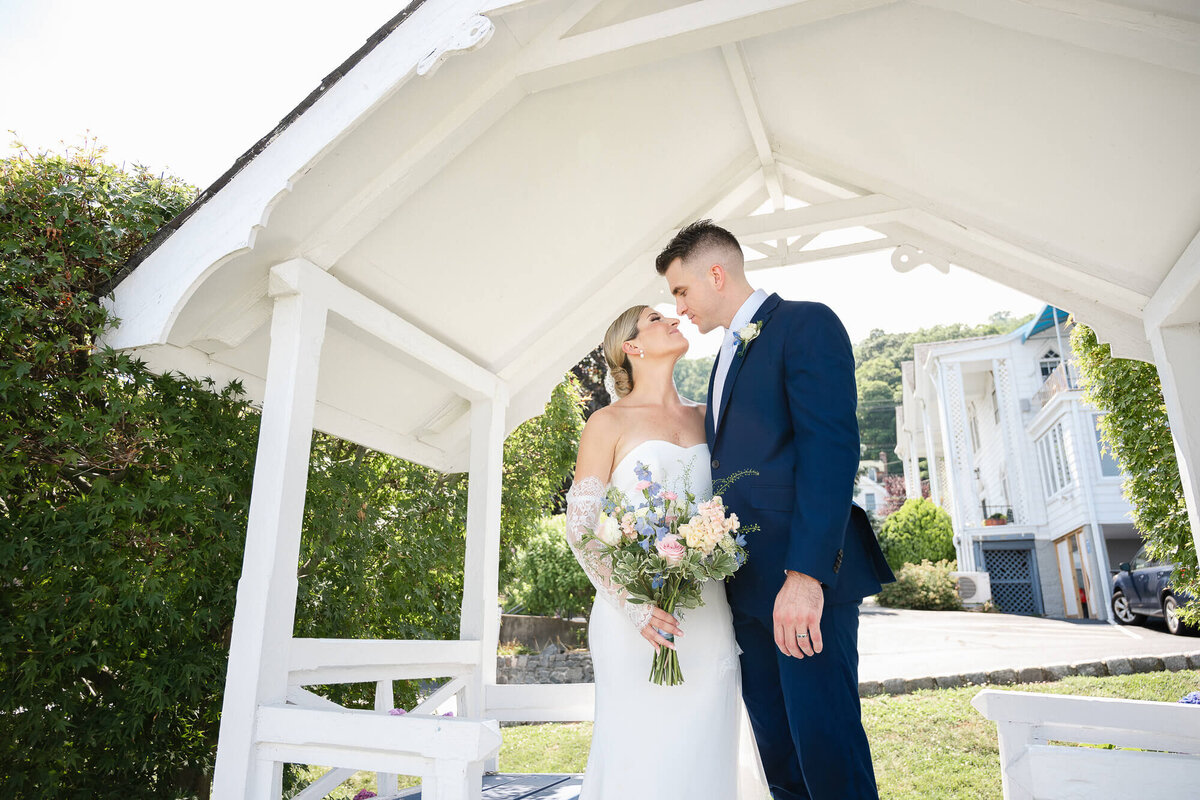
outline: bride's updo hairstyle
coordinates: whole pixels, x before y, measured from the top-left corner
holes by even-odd
[[[610,325],[604,337],[602,346],[607,364],[614,381],[617,398],[627,396],[634,386],[632,367],[628,354],[623,351],[622,346],[625,342],[638,336],[638,321],[641,314],[648,306],[644,305],[636,305],[621,313]]]

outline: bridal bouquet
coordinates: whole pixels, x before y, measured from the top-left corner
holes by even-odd
[[[611,488],[603,504],[603,512],[593,533],[586,538],[597,540],[601,557],[609,560],[612,582],[626,591],[630,603],[652,603],[668,613],[702,606],[701,588],[705,580],[723,580],[734,574],[746,560],[744,533],[754,528],[740,525],[736,514],[727,514],[720,495],[701,503],[689,490],[680,494],[667,490],[653,479],[650,469],[638,461],[635,471],[640,498],[628,499],[619,489]],[[649,680],[659,685],[677,685],[683,682],[676,650],[662,646],[654,657]],[[757,474],[746,470],[719,483],[722,488],[743,474]]]

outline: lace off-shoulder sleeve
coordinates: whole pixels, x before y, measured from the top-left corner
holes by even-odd
[[[600,546],[595,540],[583,541],[583,535],[594,531],[600,516],[605,493],[605,485],[598,477],[587,477],[573,483],[566,496],[566,535],[577,560],[597,590],[598,595],[622,612],[639,631],[650,621],[653,605],[626,602],[626,593],[611,582],[611,567],[600,551]]]

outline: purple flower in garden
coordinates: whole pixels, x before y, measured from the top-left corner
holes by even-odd
[[[442,714],[441,716],[446,717],[453,717],[455,716],[454,712],[450,711],[452,712],[447,712]]]
[[[368,789],[362,789],[354,796],[353,800],[366,800],[369,798],[373,798],[377,796],[375,792]]]
[[[1189,704],[1200,705],[1200,691],[1193,691],[1181,698],[1179,702],[1182,703]]]
[[[393,716],[397,716],[404,715],[407,713],[405,709],[399,708],[394,708],[389,710],[388,714]]]

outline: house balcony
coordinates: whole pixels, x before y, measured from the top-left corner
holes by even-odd
[[[1079,389],[1079,383],[1077,370],[1071,362],[1063,362],[1047,377],[1040,388],[1033,396],[1031,400],[1031,409],[1035,414],[1051,402],[1053,398],[1061,392]]]

